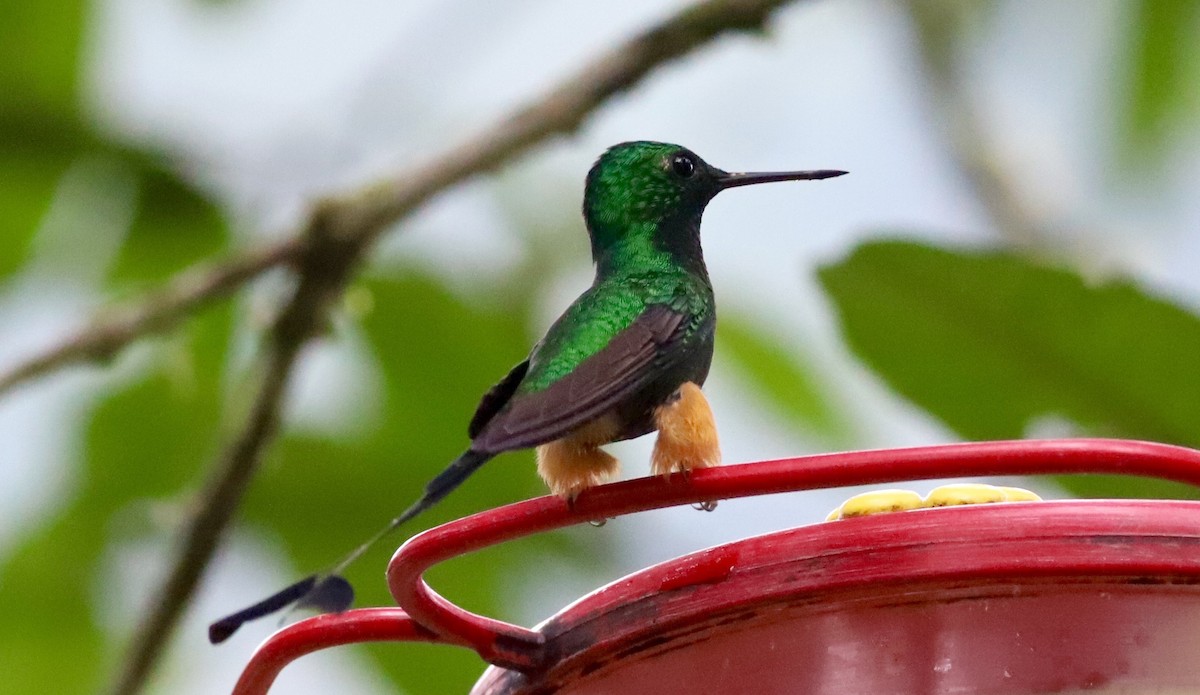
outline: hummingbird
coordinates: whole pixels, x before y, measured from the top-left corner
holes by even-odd
[[[616,475],[620,463],[601,446],[658,431],[651,459],[651,472],[663,476],[718,465],[721,458],[713,413],[701,390],[713,358],[716,317],[714,294],[701,249],[701,217],[709,201],[726,189],[759,183],[832,178],[848,173],[837,169],[759,173],[731,173],[712,166],[686,147],[662,142],[635,141],[616,144],[601,155],[587,174],[582,211],[590,241],[595,273],[593,284],[556,320],[526,358],[483,395],[468,425],[469,447],[427,484],[421,497],[383,529],[324,574],[309,576],[259,603],[213,623],[208,631],[211,642],[222,642],[244,623],[296,603],[330,612],[345,611],[353,602],[353,590],[340,573],[377,541],[442,500],[481,466],[502,452],[536,447],[537,470],[551,492],[570,503],[583,491]]]

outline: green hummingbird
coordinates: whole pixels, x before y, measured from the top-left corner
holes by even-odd
[[[261,602],[210,625],[210,641],[221,642],[245,622],[297,603],[329,611],[344,611],[353,601],[353,590],[339,574],[375,542],[443,499],[482,465],[502,452],[536,447],[538,471],[552,492],[571,502],[582,491],[613,476],[619,463],[600,446],[658,431],[651,471],[665,475],[719,464],[720,454],[712,412],[699,387],[704,383],[713,357],[716,311],[714,296],[701,249],[700,228],[703,211],[716,194],[729,188],[767,182],[832,178],[847,172],[828,170],[733,174],[711,166],[686,147],[661,142],[639,141],[617,144],[601,155],[588,173],[582,207],[596,271],[592,285],[557,319],[527,357],[483,396],[469,424],[470,447],[427,484],[421,498],[327,573],[308,577]]]

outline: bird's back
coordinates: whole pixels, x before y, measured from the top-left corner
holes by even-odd
[[[628,330],[650,306],[663,306],[683,316],[681,340],[663,345],[661,349],[668,352],[699,347],[693,339],[709,325],[715,323],[715,306],[709,279],[680,269],[665,272],[643,273],[600,278],[570,306],[552,326],[531,353],[528,373],[518,388],[518,393],[530,393],[543,390],[578,369],[584,361],[598,354],[621,333]],[[707,349],[711,358],[711,340]]]

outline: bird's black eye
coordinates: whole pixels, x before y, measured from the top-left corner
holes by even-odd
[[[695,164],[692,158],[686,155],[679,154],[674,156],[671,163],[673,171],[682,178],[689,178],[695,173]]]

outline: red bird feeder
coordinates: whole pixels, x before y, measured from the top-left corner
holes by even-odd
[[[556,497],[530,500],[467,517],[416,535],[395,554],[388,568],[389,587],[401,608],[371,608],[309,618],[274,633],[255,653],[234,690],[236,695],[262,695],[287,663],[304,654],[336,645],[373,641],[423,641],[470,648],[491,664],[472,693],[954,693],[966,695],[1097,692],[1120,693],[1200,692],[1200,501],[1077,500],[954,507],[869,516],[790,529],[711,548],[642,570],[595,591],[532,630],[472,614],[436,594],[421,578],[427,568],[448,558],[544,530],[661,507],[798,490],[935,478],[989,475],[1111,473],[1154,477],[1200,485],[1200,451],[1146,442],[1080,439],[983,443],[824,455],[699,470],[688,479],[642,478],[585,491],[571,511]]]

